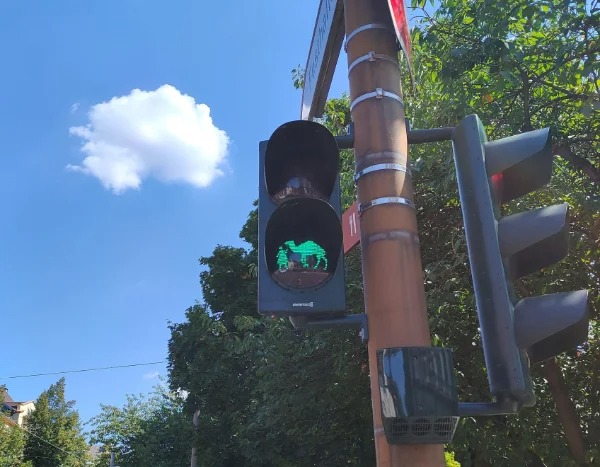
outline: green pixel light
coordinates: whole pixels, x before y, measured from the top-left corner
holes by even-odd
[[[312,269],[317,269],[320,263],[324,263],[323,269],[326,270],[328,266],[327,256],[325,250],[315,242],[310,240],[297,245],[294,240],[284,241],[284,245],[279,247],[277,254],[277,266],[279,270],[288,270],[288,260],[289,262],[288,252],[297,253],[301,255],[300,262],[304,268],[309,268],[308,257],[313,256],[315,257],[316,262]]]

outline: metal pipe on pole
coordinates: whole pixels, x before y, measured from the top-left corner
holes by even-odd
[[[194,435],[194,445],[192,448],[190,467],[197,467],[198,462],[197,449],[195,445],[196,443],[196,439]],[[193,420],[194,430],[195,433],[197,430],[199,425],[200,409],[198,409],[194,412],[193,416]]]
[[[377,366],[377,349],[431,345],[424,290],[423,276],[408,156],[407,129],[401,89],[397,42],[387,0],[344,0],[344,9],[352,120],[354,124],[354,148],[357,174],[361,174],[357,180],[358,203],[361,208],[360,220],[364,290],[369,333],[368,347],[375,444],[378,467],[419,466],[444,466],[443,445],[389,445],[383,429]]]

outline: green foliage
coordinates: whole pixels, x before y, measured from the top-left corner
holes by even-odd
[[[205,308],[197,305],[188,310],[186,323],[173,326],[170,344],[171,386],[189,391],[187,402],[190,412],[199,408],[200,416],[197,444],[202,465],[371,465],[365,460],[373,458],[373,444],[370,421],[368,378],[365,364],[347,366],[348,360],[366,362],[366,350],[351,333],[337,332],[305,333],[294,331],[286,321],[254,318],[250,316],[236,316],[233,329],[228,329],[208,314]]]
[[[455,460],[454,455],[453,453],[449,452],[445,452],[445,463],[447,467],[461,467],[460,463]]]
[[[335,98],[329,99],[326,103],[323,117],[319,122],[326,126],[334,135],[345,134],[350,123],[351,119],[349,108],[349,97],[345,92],[341,98]],[[341,203],[343,210],[347,209],[355,200],[354,180],[353,176],[354,172],[354,156],[352,150],[342,150],[340,153],[340,181]]]
[[[206,460],[206,465],[211,465],[210,461],[221,459],[222,465],[242,465],[237,440],[238,427],[246,416],[245,409],[249,399],[248,368],[252,363],[230,352],[230,347],[235,341],[237,336],[228,330],[222,321],[208,315],[205,308],[196,304],[186,312],[186,323],[171,325],[171,338],[169,343],[170,365],[170,384],[173,390],[185,390],[189,392],[186,404],[189,413],[200,411],[200,429],[197,434],[197,445],[203,446],[201,458]],[[239,316],[235,321],[246,321],[254,318]],[[230,329],[235,329],[234,319],[230,319]]]
[[[1,419],[4,415],[0,415],[0,462],[0,466],[29,467],[33,464],[23,461],[23,451],[26,439],[24,431],[16,426],[5,424],[6,422]]]
[[[303,89],[304,85],[304,78],[305,70],[300,66],[302,65],[298,65],[297,67],[292,70],[293,85],[295,89]]]
[[[88,422],[93,427],[90,434],[92,443],[99,443],[103,445],[103,452],[95,464],[102,467],[108,465],[111,451],[115,453],[116,464],[122,466],[144,466],[169,467],[175,465],[184,465],[189,464],[193,439],[192,418],[184,410],[184,399],[179,395],[169,392],[161,385],[157,385],[151,395],[128,395],[126,404],[121,408],[108,405],[101,405],[101,413]]]
[[[74,408],[75,401],[65,401],[65,379],[61,378],[58,382],[52,385],[38,397],[35,403],[35,410],[26,417],[25,424],[28,434],[24,450],[24,459],[31,462],[33,467],[77,467],[84,466],[87,460],[88,446],[82,433],[78,413]]]
[[[204,298],[212,313],[222,317],[222,322],[226,327],[231,327],[234,319],[239,313],[257,317],[256,304],[257,297],[256,280],[253,267],[256,263],[256,252],[248,252],[244,249],[225,246],[216,246],[212,256],[200,258],[200,264],[208,269],[200,273],[200,282]],[[242,230],[241,236],[247,234],[250,241],[257,241],[257,233],[246,232]],[[256,209],[250,217],[256,217]]]
[[[433,16],[423,10],[424,17],[414,36],[416,48],[415,54],[420,86],[414,114],[430,111],[425,121],[432,118],[453,124],[464,115],[475,112],[488,124],[492,135],[496,137],[546,126],[551,126],[556,141],[555,150],[580,174],[572,174],[582,186],[584,192],[590,193],[594,187],[589,182],[600,182],[599,158],[600,138],[600,79],[598,63],[600,50],[597,0],[591,3],[592,16],[587,15],[585,2],[556,0],[532,3],[519,0],[492,2],[485,0],[444,0]],[[434,104],[433,109],[423,104]]]

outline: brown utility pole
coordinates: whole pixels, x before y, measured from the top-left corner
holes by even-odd
[[[366,313],[368,317],[369,341],[368,346],[372,403],[377,462],[377,467],[418,466],[444,466],[443,445],[391,445],[387,443],[382,423],[376,351],[383,348],[418,346],[431,346],[424,290],[423,275],[417,231],[416,214],[413,203],[413,186],[408,169],[408,144],[398,62],[398,48],[387,0],[344,0],[344,9],[352,120],[354,124],[354,149],[356,162],[358,201],[362,211],[360,219],[363,275]]]

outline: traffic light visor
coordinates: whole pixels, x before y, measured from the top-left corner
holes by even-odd
[[[507,202],[525,195],[546,185],[551,179],[553,154],[552,149],[552,139],[548,128],[532,131],[485,143],[485,157],[487,173],[491,176],[502,172],[502,190],[501,197],[496,200],[499,202]]]
[[[274,202],[279,204],[287,199],[295,197],[311,197],[327,200],[331,196],[337,176],[339,160],[339,150],[335,139],[326,127],[315,122],[299,120],[286,123],[277,128],[268,141],[265,157],[265,179],[267,190]]]
[[[517,303],[514,309],[516,337],[519,346],[526,349],[531,361],[536,362],[542,361],[574,348],[583,343],[588,337],[589,317],[587,289],[578,291],[546,295],[526,298]]]

